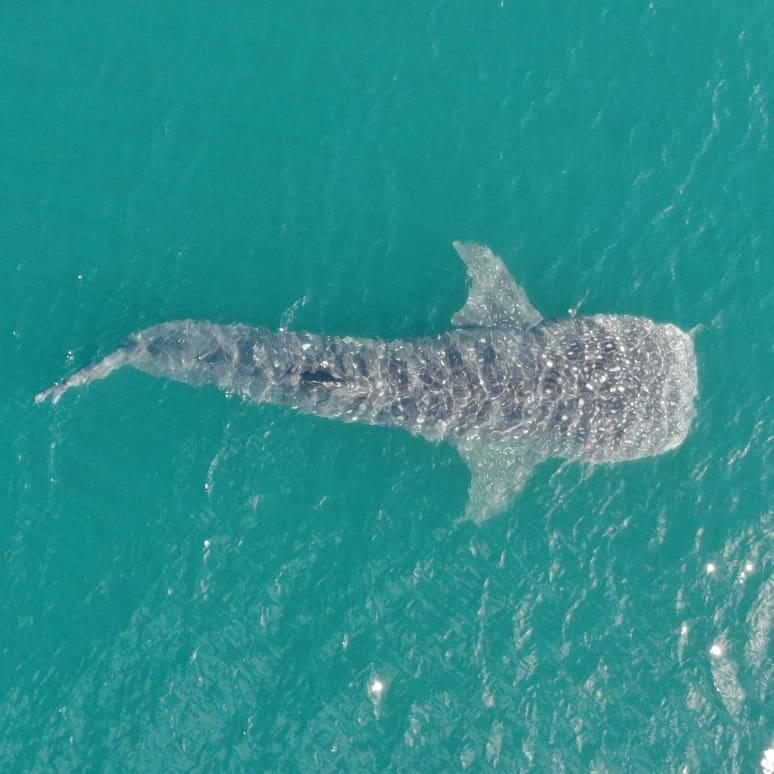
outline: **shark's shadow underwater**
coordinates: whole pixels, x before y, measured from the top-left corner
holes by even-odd
[[[479,522],[504,509],[523,486],[535,464],[553,457],[590,462],[617,462],[659,454],[680,445],[690,429],[697,390],[697,370],[692,337],[671,324],[659,324],[647,318],[623,315],[596,315],[547,321],[535,310],[498,257],[486,246],[455,242],[454,247],[467,265],[470,288],[466,304],[452,317],[453,329],[433,337],[390,341],[289,332],[188,320],[168,322],[132,334],[120,349],[36,396],[35,400],[57,402],[67,390],[107,376],[125,364],[148,373],[195,385],[213,384],[253,401],[278,404],[320,416],[403,428],[426,439],[453,443],[472,471],[466,516]]]

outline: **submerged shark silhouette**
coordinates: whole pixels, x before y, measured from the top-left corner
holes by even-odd
[[[389,341],[299,333],[188,320],[163,323],[132,334],[118,350],[34,397],[36,402],[57,402],[67,390],[105,377],[125,364],[154,375],[196,385],[212,384],[253,401],[278,404],[320,416],[370,424],[401,427],[431,441],[447,441],[455,445],[471,470],[467,517],[479,522],[504,509],[522,488],[534,466],[549,457],[591,462],[616,462],[659,454],[682,444],[692,423],[697,387],[697,369],[692,337],[673,325],[627,315],[596,315],[545,321],[490,248],[470,243],[453,243],[467,267],[470,288],[467,302],[452,318],[454,329],[432,337]]]

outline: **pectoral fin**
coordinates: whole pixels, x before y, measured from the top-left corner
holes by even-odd
[[[471,477],[468,500],[464,518],[480,523],[504,511],[524,486],[534,467],[541,459],[527,450],[499,444],[489,444],[458,447],[460,453],[470,469]]]
[[[489,327],[504,327],[518,329],[525,329],[542,321],[542,316],[530,303],[524,291],[515,281],[501,260],[487,247],[473,243],[453,242],[454,247],[467,266],[469,285],[469,296],[464,306],[451,318],[454,326]]]

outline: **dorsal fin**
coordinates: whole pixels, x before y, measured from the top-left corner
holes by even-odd
[[[467,266],[469,282],[469,294],[466,303],[452,318],[452,323],[458,327],[499,327],[524,329],[539,323],[543,318],[530,303],[524,291],[514,280],[501,260],[487,247],[473,243],[454,241],[453,246]]]

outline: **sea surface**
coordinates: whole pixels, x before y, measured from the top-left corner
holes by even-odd
[[[774,772],[774,143],[774,4],[768,0],[729,2],[398,2],[9,2],[0,9],[0,766],[2,772],[451,772]],[[546,317],[601,312],[638,314],[700,330],[696,340],[700,384],[695,425],[683,446],[664,456],[615,466],[544,463],[506,513],[480,526],[462,521],[469,475],[453,447],[426,443],[398,430],[340,424],[124,371],[66,396],[56,406],[33,404],[35,392],[113,350],[128,333],[165,320],[190,318],[374,337],[423,336],[444,330],[466,297],[465,268],[450,246],[455,238],[491,244]]]

